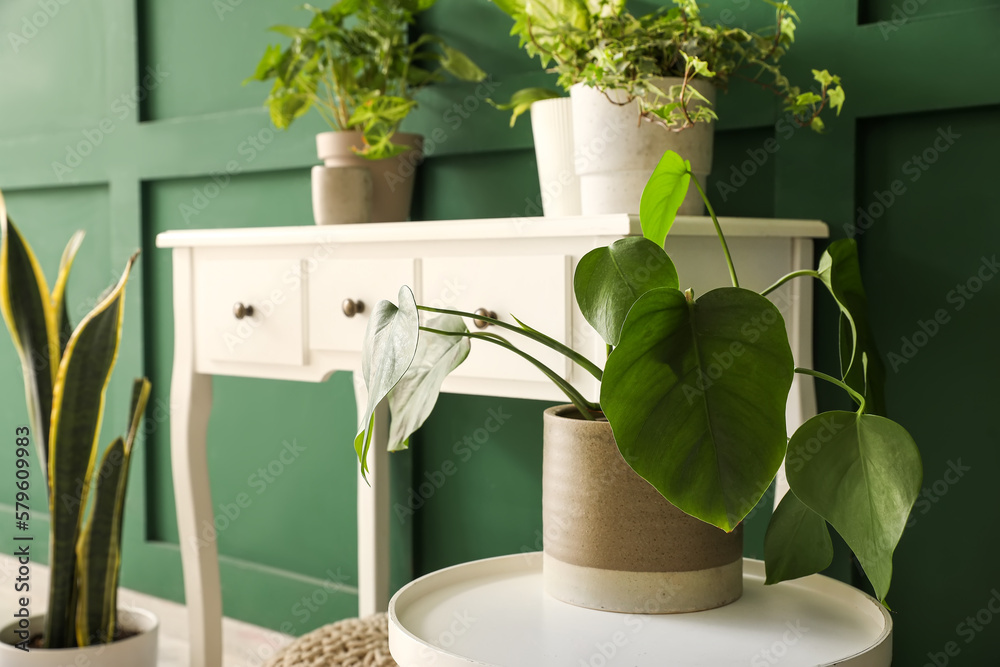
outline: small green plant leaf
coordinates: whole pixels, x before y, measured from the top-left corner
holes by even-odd
[[[835,109],[838,116],[839,116],[845,102],[846,96],[842,86],[837,86],[829,89],[827,92],[831,108]]]
[[[525,9],[526,0],[491,0],[491,2],[512,18],[517,16],[523,13]]]
[[[862,280],[857,244],[854,239],[841,239],[831,243],[820,259],[818,267],[819,280],[826,286],[841,310],[840,335],[840,353],[842,377],[847,385],[865,397],[868,414],[885,415],[885,368],[869,323],[867,297]],[[863,361],[866,356],[868,361],[867,375]]]
[[[608,345],[618,345],[622,326],[634,302],[649,290],[662,287],[678,289],[678,275],[672,262],[661,246],[643,237],[626,237],[611,244],[588,252],[579,262],[574,277],[574,288],[577,301],[584,317],[597,331]]]
[[[618,447],[626,462],[678,509],[727,531],[732,531],[761,498],[785,454],[785,406],[793,375],[793,360],[781,314],[770,301],[754,292],[738,288],[715,289],[694,301],[672,288],[650,290],[635,302],[625,321],[618,346],[609,357],[601,388],[601,405],[612,427]]]
[[[834,554],[832,540],[825,520],[802,503],[792,492],[787,492],[774,510],[765,537],[764,549],[767,585],[773,584],[821,572],[831,564]]]
[[[444,56],[441,61],[441,65],[443,69],[455,77],[461,80],[475,82],[481,81],[486,77],[486,73],[479,67],[464,53],[447,45],[442,45]]]
[[[921,488],[922,464],[917,446],[907,431],[900,425],[883,417],[852,412],[832,411],[813,417],[800,427],[789,441],[787,475],[790,488],[801,501],[833,526],[858,558],[880,601],[884,600],[889,589],[892,572],[892,556]]]
[[[678,211],[686,196],[690,183],[690,164],[673,151],[666,151],[647,182],[641,195],[640,208],[640,219],[644,237],[662,247],[676,217]]]
[[[442,335],[420,330],[415,356],[407,371],[389,394],[389,405],[392,416],[389,434],[389,450],[394,451],[407,448],[409,438],[424,422],[431,413],[435,405],[445,378],[467,358],[470,350],[470,339],[466,337]],[[468,332],[463,319],[454,315],[440,315],[429,320],[425,326],[431,329],[454,332]]]
[[[415,300],[411,289],[405,286],[399,289],[398,306],[386,300],[377,303],[367,326],[362,352],[362,373],[368,392],[367,406],[355,440],[355,448],[360,461],[363,477],[367,474],[367,454],[370,447],[373,433],[373,416],[376,408],[402,378],[411,365],[417,350],[419,329],[419,320]]]
[[[492,100],[487,100],[491,105],[500,110],[512,110],[512,116],[510,122],[510,127],[514,126],[519,116],[529,111],[534,102],[550,99],[563,97],[559,92],[549,89],[538,87],[522,89],[514,93],[511,98],[507,103],[497,103]]]

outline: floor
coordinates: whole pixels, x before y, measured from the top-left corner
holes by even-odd
[[[121,588],[119,595],[119,605],[125,607],[139,607],[154,613],[160,619],[159,650],[159,667],[189,667],[188,650],[187,612],[183,605]],[[224,622],[224,654],[223,667],[261,667],[281,647],[291,641],[292,637],[228,618]],[[31,570],[31,607],[32,612],[43,607],[48,594],[49,572],[47,567],[33,563]],[[0,555],[0,590],[12,592],[17,570],[17,560],[10,556]],[[3,593],[0,597],[0,618],[10,618],[15,609],[15,595]]]

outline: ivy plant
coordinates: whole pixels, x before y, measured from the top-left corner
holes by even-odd
[[[437,0],[339,0],[326,10],[304,5],[313,15],[307,27],[276,25],[270,29],[292,40],[287,47],[269,45],[250,80],[274,81],[266,103],[275,126],[283,129],[311,109],[315,109],[334,131],[363,131],[364,145],[358,152],[369,159],[384,159],[398,154],[408,149],[391,141],[405,117],[418,105],[413,96],[427,85],[443,80],[445,73],[465,81],[481,81],[486,75],[472,60],[437,36],[425,33],[413,40],[409,39],[409,30],[418,14],[432,7]]]
[[[643,236],[627,237],[587,253],[576,266],[573,289],[581,312],[606,342],[609,352],[604,368],[556,340],[515,319],[516,324],[467,312],[418,305],[409,287],[400,288],[397,304],[379,303],[366,331],[363,374],[371,396],[354,445],[364,468],[371,441],[373,408],[388,397],[393,418],[390,449],[400,449],[431,412],[445,377],[465,359],[472,343],[498,345],[530,361],[560,388],[584,418],[609,421],[618,447],[628,465],[682,511],[730,532],[758,505],[785,459],[790,490],[772,516],[765,543],[767,582],[773,583],[817,572],[828,566],[833,553],[829,525],[852,547],[881,601],[889,591],[892,555],[921,486],[922,466],[916,444],[903,427],[878,413],[884,402],[878,354],[865,317],[867,307],[854,240],[835,240],[821,258],[818,270],[789,273],[761,292],[742,288],[720,224],[688,162],[673,152],[665,153],[642,193],[640,212]],[[766,296],[788,281],[813,277],[830,292],[842,312],[840,377],[795,367],[782,315]],[[699,295],[685,289],[663,244],[685,193],[692,182],[701,194],[716,230],[733,285]],[[807,421],[788,439],[784,412],[795,373],[811,375],[841,388],[857,407],[856,411],[827,411]],[[600,400],[593,403],[557,372],[517,347],[518,339],[531,339],[559,352],[600,381]],[[462,318],[486,320],[498,331],[469,331]],[[422,324],[420,312],[436,315]]]
[[[626,103],[637,99],[642,117],[677,132],[718,117],[708,101],[691,83],[696,80],[707,81],[724,90],[732,79],[747,80],[777,96],[800,124],[818,131],[825,129],[820,114],[829,107],[839,114],[846,97],[839,77],[824,70],[813,70],[813,88],[807,91],[790,83],[778,64],[794,42],[798,17],[788,1],[763,0],[775,8],[774,25],[758,32],[706,22],[697,0],[672,0],[673,5],[638,17],[632,14],[621,0],[492,0],[515,20],[510,33],[519,37],[521,46],[551,72],[558,73],[558,84],[565,90],[578,83],[603,91],[616,89],[626,92]],[[558,93],[536,88],[519,91],[504,108],[514,110],[512,122],[536,100]],[[676,76],[681,82],[664,88],[659,78]]]

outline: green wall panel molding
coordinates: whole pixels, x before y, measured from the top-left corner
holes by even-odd
[[[786,60],[790,76],[807,83],[811,67],[825,67],[844,76],[848,104],[825,137],[790,128],[775,100],[744,84],[720,96],[714,172],[707,189],[721,214],[824,219],[836,239],[853,233],[860,207],[874,220],[859,236],[876,332],[884,353],[899,353],[942,308],[950,317],[895,374],[889,362],[889,411],[911,430],[924,452],[926,493],[897,552],[894,589],[896,665],[919,665],[954,641],[964,664],[985,664],[1000,651],[1000,624],[971,632],[965,618],[978,615],[1000,586],[992,560],[998,539],[974,522],[993,501],[1000,434],[992,417],[998,357],[989,353],[1000,282],[987,282],[961,310],[947,296],[956,285],[966,285],[1000,247],[991,217],[993,157],[1000,148],[1000,89],[990,84],[1000,73],[1000,2],[980,0],[836,0],[795,4],[803,20],[796,46]],[[168,229],[311,224],[308,167],[317,163],[313,134],[325,128],[319,118],[304,117],[285,133],[274,130],[262,105],[267,85],[241,85],[267,44],[281,40],[265,28],[298,20],[297,2],[256,3],[221,0],[232,12],[196,0],[67,2],[32,39],[15,51],[6,32],[0,34],[0,118],[0,181],[11,209],[52,271],[70,231],[82,226],[90,233],[70,288],[71,303],[104,289],[132,247],[144,251],[127,296],[126,337],[108,404],[108,433],[117,432],[130,378],[145,371],[155,385],[127,510],[124,584],[172,599],[181,598],[181,577],[169,460],[169,381],[173,344],[170,252],[155,249],[155,234]],[[221,378],[215,382],[209,460],[216,509],[257,490],[249,478],[280,455],[285,441],[306,444],[300,455],[219,534],[226,614],[296,634],[356,612],[356,482],[350,441],[356,417],[349,377],[339,374],[323,384],[295,384]],[[540,534],[541,412],[547,403],[447,395],[409,451],[390,456],[393,589],[424,572],[474,558],[538,548]],[[552,82],[507,34],[511,22],[486,0],[440,0],[417,27],[443,34],[492,73],[495,91],[453,82],[428,89],[405,128],[426,133],[435,147],[419,170],[413,219],[451,219],[532,214],[539,197],[528,117],[509,130],[508,115],[485,104],[486,94],[502,100],[520,87]],[[0,342],[0,396],[10,408],[0,415],[6,433],[25,418],[20,371],[11,345]],[[818,369],[836,369],[836,308],[824,293],[816,292],[815,345]],[[706,13],[729,24],[755,28],[769,23],[772,9],[758,0],[720,0]],[[916,182],[904,169],[950,126],[960,136]],[[0,24],[16,33],[48,0],[0,2]],[[762,506],[747,524],[746,554],[758,556],[768,509]],[[474,442],[490,409],[512,415],[500,430]],[[829,573],[842,579],[858,579],[843,545]],[[819,387],[821,408],[845,407],[840,392]],[[877,216],[875,207],[901,178],[906,190]],[[55,167],[72,150],[89,152],[67,174]],[[941,53],[963,53],[975,66],[960,68]],[[891,15],[916,1],[920,7],[895,25]],[[246,657],[262,662],[269,647],[257,647]],[[142,80],[159,66],[160,80]],[[646,9],[670,4],[646,0]]]
[[[939,653],[950,640],[958,645],[962,664],[990,664],[1000,652],[1000,632],[990,625],[977,632],[967,620],[984,608],[998,586],[995,555],[1000,543],[995,532],[981,529],[982,509],[995,505],[996,474],[1000,467],[1000,431],[994,418],[1000,357],[995,351],[995,326],[1000,307],[1000,232],[990,212],[994,198],[990,175],[1000,141],[1000,106],[870,119],[859,125],[858,205],[868,214],[857,233],[872,307],[872,323],[887,361],[889,410],[915,435],[924,455],[924,487],[896,555],[896,570],[889,600],[896,612],[896,657],[900,665],[923,664],[929,653]],[[941,128],[952,128],[953,144],[942,140]],[[927,169],[917,167],[915,155]]]
[[[859,23],[884,23],[881,28],[887,36],[893,34],[896,28],[901,28],[912,20],[933,19],[954,14],[958,15],[997,6],[997,0],[859,0]],[[966,18],[974,21],[974,16]]]

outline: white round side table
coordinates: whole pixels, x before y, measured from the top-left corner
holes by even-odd
[[[763,562],[744,560],[744,595],[732,605],[704,612],[670,615],[632,615],[586,609],[560,602],[543,592],[541,553],[530,553],[476,561],[444,569],[416,580],[398,591],[389,604],[389,647],[400,667],[454,667],[474,665],[500,667],[772,667],[890,667],[892,652],[890,615],[874,599],[844,583],[817,575],[765,588]]]

